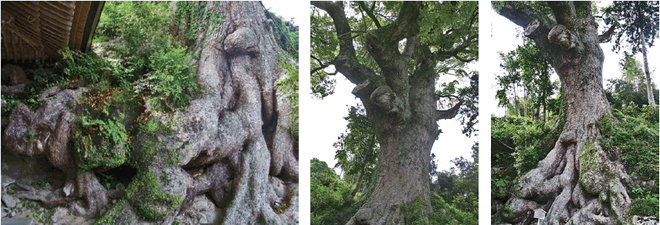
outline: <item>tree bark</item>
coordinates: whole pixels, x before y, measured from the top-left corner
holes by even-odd
[[[354,189],[351,193],[351,197],[354,197],[358,191],[360,186],[361,186],[362,179],[364,175],[366,167],[363,167],[358,178],[356,185]]]
[[[293,75],[277,64],[282,60],[297,67],[297,62],[279,47],[273,34],[272,24],[267,20],[264,7],[258,2],[208,2],[204,11],[209,15],[225,15],[226,21],[218,25],[207,20],[199,25],[195,46],[188,51],[200,58],[192,62],[198,66],[198,83],[204,86],[202,94],[194,96],[185,111],[167,112],[151,112],[151,117],[173,131],[167,132],[160,128],[152,133],[142,132],[135,135],[127,162],[138,171],[129,183],[126,193],[116,206],[110,206],[108,192],[98,181],[94,172],[104,168],[81,169],[72,145],[68,144],[73,139],[75,114],[84,111],[78,100],[90,91],[86,88],[70,89],[73,85],[60,85],[44,91],[44,98],[54,94],[56,98],[45,99],[35,114],[25,105],[20,105],[13,112],[7,127],[3,132],[3,148],[15,154],[30,157],[40,154],[46,154],[51,164],[67,173],[67,180],[62,190],[58,189],[50,196],[25,196],[43,202],[46,206],[56,204],[61,205],[69,203],[71,211],[79,215],[94,217],[107,208],[99,224],[135,224],[147,222],[170,225],[179,214],[183,214],[196,196],[208,193],[217,207],[221,207],[223,218],[213,223],[234,224],[294,224],[298,222],[298,141],[290,130],[298,121],[292,121],[292,106],[288,91],[284,87],[276,87],[277,81]],[[134,120],[140,112],[127,112],[135,108],[113,109],[109,111],[136,115],[124,124],[127,128],[142,129]],[[36,133],[31,141],[22,137],[31,132]]]
[[[641,32],[642,46],[642,52],[644,64],[644,70],[646,78],[647,96],[649,103],[650,106],[654,107],[656,106],[654,97],[653,88],[651,84],[652,80],[651,79],[650,73],[648,65],[647,54],[646,41],[645,36],[643,31]]]
[[[520,224],[527,224],[532,221],[533,209],[542,208],[548,212],[541,224],[593,224],[597,223],[612,224],[618,220],[626,222],[631,201],[623,184],[631,180],[620,161],[611,161],[599,143],[600,133],[595,123],[605,116],[611,116],[611,109],[603,94],[602,79],[602,68],[604,56],[599,44],[596,22],[591,14],[590,2],[547,2],[557,22],[546,15],[521,2],[505,2],[498,13],[520,26],[525,27],[525,35],[532,39],[543,55],[559,75],[565,99],[565,123],[559,139],[549,154],[541,161],[537,167],[521,177],[515,196],[505,205],[514,212],[505,214],[503,219]]]
[[[422,45],[416,35],[419,29],[417,22],[422,2],[404,2],[394,22],[366,33],[366,48],[382,71],[380,75],[358,62],[350,34],[351,28],[345,15],[343,2],[312,2],[313,5],[325,11],[332,17],[340,45],[340,50],[334,61],[334,65],[348,80],[357,85],[352,93],[359,98],[365,107],[368,119],[373,126],[380,145],[379,165],[373,190],[367,203],[360,208],[347,224],[406,224],[403,214],[403,206],[420,199],[428,216],[432,213],[429,184],[428,169],[431,148],[438,134],[437,120],[453,118],[459,110],[460,103],[448,110],[436,110],[435,69],[436,63],[450,57],[432,54],[428,46]],[[417,65],[412,75],[408,71],[408,62],[413,59]],[[398,49],[398,42],[406,38],[406,45],[402,54]]]

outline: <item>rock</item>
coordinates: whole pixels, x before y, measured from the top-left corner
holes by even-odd
[[[2,76],[8,76],[12,85],[25,84],[27,81],[26,75],[24,71],[21,67],[14,65],[7,65],[3,67],[2,66],[1,72],[2,70]]]
[[[215,224],[219,223],[221,210],[213,203],[211,199],[205,195],[199,195],[193,199],[191,205],[186,211],[186,213],[183,213],[176,217],[176,220],[180,221],[182,225],[183,224],[205,224],[203,223],[211,224]]]
[[[132,193],[128,200],[131,206],[135,209],[137,214],[149,220],[153,221],[162,219],[180,206],[186,195],[187,190],[192,184],[192,180],[191,176],[178,166],[164,166],[160,168],[153,168],[145,169],[144,172],[138,173],[134,178],[128,188],[130,191],[135,184],[137,191]],[[157,186],[150,186],[157,182]]]
[[[68,211],[66,208],[62,207],[58,207],[55,212],[51,218],[53,223],[57,223],[61,221],[66,221],[64,220],[70,219],[65,217],[69,216],[71,215],[67,215]]]
[[[15,182],[16,181],[12,178],[8,176],[4,175],[2,175],[2,186],[3,188]]]
[[[287,197],[286,194],[286,187],[281,179],[277,177],[272,177],[271,175],[270,180],[270,181],[274,188],[276,193],[280,198],[284,198]]]
[[[503,211],[502,216],[505,219],[512,222],[523,222],[527,221],[527,222],[531,220],[533,215],[533,210],[540,208],[540,207],[536,202],[528,200],[517,198],[512,198],[508,205],[502,206],[511,209],[517,209],[510,212],[507,210]]]
[[[16,200],[11,196],[5,193],[2,197],[2,203],[3,201],[8,208],[12,208],[16,207]]]
[[[23,92],[25,87],[25,84],[17,84],[19,85],[8,86],[2,85],[2,92],[1,90],[2,95],[13,95],[18,94]]]
[[[71,183],[67,183],[63,189],[62,189],[65,194],[65,196],[69,197],[68,196],[70,195],[73,188],[73,184]]]
[[[644,217],[636,215],[634,215],[632,219],[633,224],[636,225],[657,225],[659,220],[657,217],[652,216]]]
[[[491,203],[491,214],[494,215],[496,213],[502,208],[503,204],[501,201],[497,200],[492,200]]]

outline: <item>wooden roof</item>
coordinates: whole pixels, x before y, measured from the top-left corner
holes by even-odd
[[[91,47],[92,38],[105,2],[75,1],[66,2],[62,1],[55,2],[41,1],[2,1],[1,6],[2,28],[2,43],[1,48],[2,60],[21,62],[30,61],[38,59],[47,59],[57,55],[57,51],[67,46],[73,49],[87,50]]]

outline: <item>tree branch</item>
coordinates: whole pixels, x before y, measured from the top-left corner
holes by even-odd
[[[329,62],[327,63],[329,64],[324,64],[321,60],[316,57],[312,55],[309,56],[314,59],[318,62],[320,66],[319,67],[312,70],[310,74],[313,74],[328,67],[334,63],[334,60]],[[330,74],[329,72],[328,74]],[[335,73],[336,75],[336,72]]]
[[[371,80],[376,83],[382,84],[382,81],[378,78],[377,74],[367,67],[359,63],[357,59],[351,35],[342,35],[352,33],[348,20],[345,15],[343,2],[327,2],[313,1],[311,4],[327,12],[332,17],[334,25],[339,41],[340,51],[333,61],[333,63],[338,72],[342,73],[346,78],[354,84],[361,84],[367,80]]]
[[[575,24],[574,23],[576,20],[576,11],[575,6],[573,2],[563,1],[548,1],[547,4],[552,10],[558,24],[562,24],[569,29],[573,29]]]
[[[615,22],[606,32],[598,36],[599,43],[605,43],[610,41],[613,34],[614,34],[614,30],[616,29],[617,25]]]
[[[538,11],[532,8],[524,2],[504,2],[502,7],[498,13],[521,27],[525,27],[536,19],[539,19],[540,25],[546,27],[549,31],[549,27],[553,25],[552,21],[549,17]]]
[[[377,28],[381,28],[381,25],[378,20],[373,13],[372,9],[367,8],[363,1],[358,1],[360,2],[357,2],[361,9],[367,13],[367,14],[372,20],[375,24]]]
[[[461,101],[451,108],[447,110],[436,110],[436,120],[449,119],[454,118],[457,114],[461,105],[463,104],[463,103],[462,99]]]

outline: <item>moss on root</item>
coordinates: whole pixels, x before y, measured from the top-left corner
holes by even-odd
[[[159,189],[160,185],[159,179],[149,170],[138,174],[133,181],[128,187],[126,192],[126,196],[137,211],[135,212],[141,217],[152,221],[159,220],[166,216],[182,204],[184,196],[168,193],[165,191]]]

